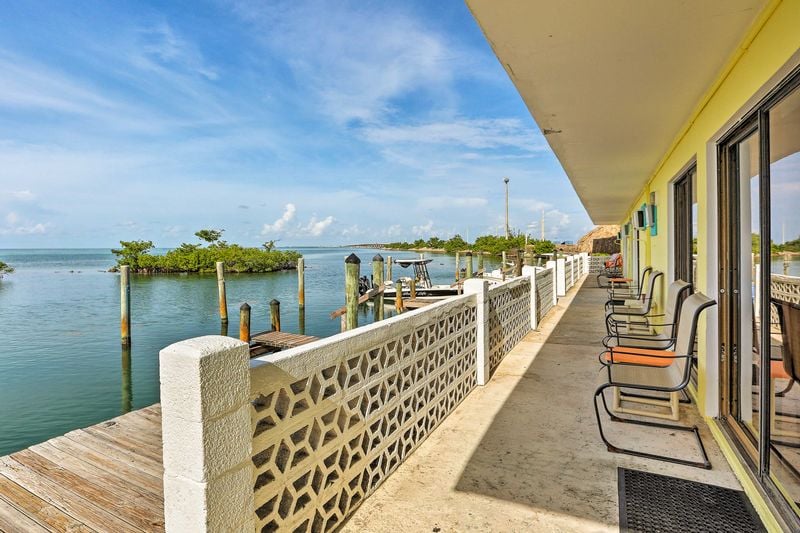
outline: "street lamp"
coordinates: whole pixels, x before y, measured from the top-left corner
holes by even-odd
[[[509,219],[509,193],[508,184],[510,180],[507,176],[503,180],[505,184],[505,236],[508,240],[510,236]]]

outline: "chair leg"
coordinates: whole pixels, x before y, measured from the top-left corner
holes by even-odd
[[[785,389],[780,392],[776,393],[777,398],[778,397],[782,397],[786,395],[792,388],[795,382],[792,378],[788,384],[788,385]]]
[[[697,426],[684,426],[642,421],[622,418],[614,414],[609,410],[604,393],[605,389],[613,386],[609,384],[603,384],[596,390],[593,401],[596,419],[601,438],[609,452],[624,454],[689,466],[706,469],[711,469],[711,464],[700,436]],[[611,443],[605,436],[597,400],[599,396],[602,401],[604,409],[612,421],[678,431],[691,432],[696,438],[703,461],[692,461],[619,447]]]

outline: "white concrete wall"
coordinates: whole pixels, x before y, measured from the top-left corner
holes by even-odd
[[[290,350],[250,360],[246,343],[216,335],[179,342],[162,350],[160,358],[166,528],[169,532],[242,531],[305,528],[328,530],[336,527],[398,467],[442,420],[477,386],[486,383],[505,355],[542,319],[544,310],[555,304],[554,262],[549,262],[550,269],[524,267],[522,277],[495,284],[479,279],[466,280],[464,295]],[[559,260],[563,285],[564,259]]]

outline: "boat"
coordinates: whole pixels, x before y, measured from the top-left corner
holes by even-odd
[[[446,284],[436,285],[432,284],[427,266],[433,259],[395,259],[394,263],[404,268],[413,267],[413,278],[411,276],[400,278],[402,285],[402,294],[403,298],[410,298],[411,294],[411,283],[415,283],[415,294],[417,299],[432,300],[436,300],[455,295],[460,294],[460,288],[458,284],[450,285]],[[385,281],[384,300],[394,301],[397,289],[396,285],[392,280]]]

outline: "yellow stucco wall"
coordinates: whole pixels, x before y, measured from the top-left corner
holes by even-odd
[[[649,230],[644,240],[647,251],[643,254],[644,264],[649,264],[668,275],[668,255],[672,229],[669,225],[668,203],[669,185],[692,159],[696,158],[697,167],[698,233],[698,257],[696,289],[708,294],[707,266],[709,254],[717,255],[717,235],[709,235],[707,229],[708,217],[716,217],[717,213],[708,211],[707,185],[709,179],[716,180],[716,175],[708,176],[707,146],[724,126],[731,121],[758,92],[763,92],[770,79],[786,65],[800,49],[800,0],[774,0],[767,5],[737,50],[732,50],[730,60],[714,85],[709,88],[704,98],[690,115],[684,127],[631,207],[625,220],[630,219],[634,210],[639,208],[652,191],[656,192],[658,236],[649,237]],[[718,383],[707,383],[705,355],[706,323],[702,321],[699,330],[699,379],[696,399],[701,412],[706,413],[707,392],[718,389]],[[765,505],[750,482],[740,477],[745,488],[763,516],[768,514]],[[769,520],[770,527],[775,525],[774,520]],[[713,322],[708,327],[717,327]]]
[[[699,105],[647,184],[633,203],[626,219],[648,199],[650,191],[655,191],[658,208],[658,236],[650,236],[649,232],[641,232],[644,239],[643,262],[667,273],[669,241],[672,237],[672,230],[669,226],[668,207],[669,184],[694,157],[697,162],[698,225],[698,260],[696,288],[707,293],[708,282],[706,278],[707,254],[717,254],[716,235],[708,236],[706,229],[708,217],[717,215],[707,211],[707,180],[717,178],[708,174],[707,145],[718,131],[800,49],[800,0],[775,0],[768,5],[738,50],[733,51],[729,65],[715,85],[710,88],[704,102]],[[702,402],[705,385],[701,370],[701,378],[699,396]]]

